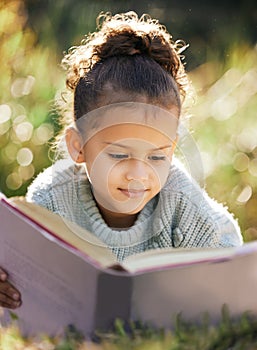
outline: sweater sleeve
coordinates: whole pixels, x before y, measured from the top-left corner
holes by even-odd
[[[175,242],[175,246],[184,247],[222,247],[239,246],[243,244],[243,241],[239,226],[232,214],[222,205],[218,203],[213,199],[209,197],[205,190],[199,187],[197,183],[190,179],[186,173],[180,169],[176,169],[172,175],[172,180],[169,186],[169,193],[171,198],[175,198],[175,211],[172,234]]]
[[[53,196],[52,175],[52,171],[51,167],[45,170],[36,177],[36,178],[28,188],[26,195],[26,200],[30,202],[34,202],[36,204],[46,208],[47,209],[51,211],[55,212],[55,208]]]
[[[202,199],[199,195],[199,203],[192,203],[190,199],[184,194],[180,201],[181,202],[179,213],[178,228],[183,237],[183,245],[193,247],[226,247],[242,245],[243,241],[239,226],[237,222],[232,215],[228,212],[226,208],[207,196],[207,195],[203,190],[202,195]]]

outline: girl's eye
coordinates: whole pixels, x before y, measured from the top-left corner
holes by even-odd
[[[109,156],[114,159],[119,159],[119,160],[123,159],[127,159],[128,157],[128,155],[126,154],[122,154],[108,153]]]
[[[150,159],[148,160],[157,161],[162,161],[166,160],[166,156],[162,155],[154,155],[147,157]]]

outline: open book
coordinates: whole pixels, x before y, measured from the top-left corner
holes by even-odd
[[[227,303],[233,316],[246,311],[257,312],[257,242],[246,243],[242,247],[213,249],[162,249],[152,250],[131,256],[119,264],[109,248],[92,233],[35,204],[26,202],[24,198],[7,198],[2,196],[0,202],[0,265],[8,272],[11,282],[21,291],[23,304],[16,312],[19,325],[24,334],[33,334],[44,332],[53,335],[62,332],[65,326],[72,324],[87,336],[97,329],[108,330],[116,317],[128,320],[139,320],[157,327],[171,327],[172,317],[180,312],[187,319],[198,319],[204,312],[208,312],[212,320],[218,320],[222,305]],[[2,322],[7,324],[9,313],[6,309]]]

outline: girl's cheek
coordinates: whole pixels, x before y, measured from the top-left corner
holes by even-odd
[[[167,178],[169,173],[170,165],[166,164],[161,167],[159,167],[155,168],[155,177],[157,177],[160,188],[162,188],[166,182]]]

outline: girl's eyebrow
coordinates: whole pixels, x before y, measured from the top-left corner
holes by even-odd
[[[127,149],[130,148],[129,146],[114,142],[115,143],[109,142],[103,142],[104,144],[117,146],[123,148]],[[169,145],[166,145],[152,149],[151,151],[162,150],[167,148],[171,148],[172,146],[172,144],[167,144]]]
[[[168,144],[170,145],[166,145],[156,148],[156,150],[160,150],[168,148],[171,148],[172,146],[172,144]]]
[[[103,142],[104,144],[117,146],[120,147],[128,149],[129,147],[125,145],[119,143],[113,142],[115,143],[109,142]]]

